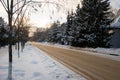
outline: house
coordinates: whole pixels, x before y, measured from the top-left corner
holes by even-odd
[[[120,48],[120,16],[117,18],[116,19],[114,22],[115,23],[112,23],[111,27],[109,32],[111,33],[115,33],[111,36],[110,44],[111,42],[111,47],[114,48]]]

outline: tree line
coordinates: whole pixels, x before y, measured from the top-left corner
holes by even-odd
[[[60,9],[60,6],[62,5],[59,4],[60,0],[57,0],[57,3],[56,1],[54,2],[55,1],[52,2],[47,0],[43,1],[39,0],[41,1],[29,0],[0,0],[0,2],[2,5],[2,6],[6,12],[7,14],[8,24],[7,28],[8,26],[8,38],[7,36],[8,40],[7,38],[8,45],[9,59],[9,64],[8,79],[11,80],[12,80],[12,59],[13,61],[12,54],[12,46],[14,43],[15,45],[17,41],[18,45],[18,55],[19,53],[19,42],[23,43],[24,44],[20,44],[24,46],[25,43],[28,38],[29,29],[29,25],[22,24],[24,23],[25,16],[26,17],[28,16],[29,17],[31,12],[36,11],[38,11],[38,8],[44,7],[46,3],[47,4],[51,4],[55,6],[55,7]],[[1,43],[3,43],[2,41]]]
[[[16,43],[21,42],[22,45],[24,45],[25,43],[29,39],[29,26],[25,25],[20,27],[19,29],[17,28],[17,26],[13,26],[13,29],[14,29],[13,31],[15,32],[12,32],[12,39],[14,40],[12,41],[12,45],[15,45]],[[0,47],[5,46],[9,44],[9,27],[8,27],[8,24],[4,20],[2,17],[0,17]],[[19,33],[19,36],[18,36]],[[18,30],[20,30],[18,31]],[[22,25],[22,24],[21,24]]]
[[[66,45],[76,46],[81,47],[109,47],[111,46],[109,42],[110,39],[112,34],[108,33],[110,26],[110,25],[113,20],[110,16],[111,14],[110,8],[111,9],[109,0],[83,0],[82,3],[82,8],[78,3],[77,8],[75,12],[72,12],[74,11],[68,12],[67,19],[67,21],[61,24],[60,23],[59,21],[54,22],[50,28],[44,29],[38,29],[35,33],[33,37],[34,40],[41,41],[45,41],[54,43],[58,43]]]

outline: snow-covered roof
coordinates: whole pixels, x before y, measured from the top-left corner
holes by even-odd
[[[111,27],[118,28],[120,28],[120,17],[116,19],[114,23],[112,23]]]
[[[120,28],[120,14],[111,25],[112,28]]]

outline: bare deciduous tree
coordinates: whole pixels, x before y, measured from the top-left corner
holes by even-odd
[[[19,20],[21,16],[22,11],[24,14],[25,9],[30,6],[32,5],[35,6],[32,4],[38,4],[39,7],[41,7],[42,3],[51,4],[55,5],[56,7],[56,8],[60,9],[60,7],[64,7],[62,5],[58,3],[60,1],[58,0],[58,2],[51,2],[48,0],[42,1],[28,0],[0,0],[1,3],[7,13],[8,17],[8,21],[9,31],[9,67],[11,67],[11,69],[9,69],[9,74],[11,75],[8,76],[9,80],[12,80],[12,75],[11,77],[12,73],[12,46],[13,38],[12,39],[13,35],[14,30],[13,32],[13,27],[17,22],[17,20]],[[36,12],[38,10],[34,7],[33,7]],[[18,24],[21,24],[21,21],[23,20],[19,21],[20,23]],[[22,16],[23,17],[24,17],[23,13]]]

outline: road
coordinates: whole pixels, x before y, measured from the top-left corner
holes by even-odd
[[[87,79],[90,80],[120,80],[120,61],[118,61],[112,60],[108,58],[104,58],[99,56],[94,55],[85,53],[84,51],[84,53],[81,51],[76,50],[68,49],[59,48],[54,46],[43,45],[35,42],[31,42],[31,44],[35,46],[41,50],[45,52],[50,56],[55,59],[59,62],[61,63],[75,72],[81,75]]]

